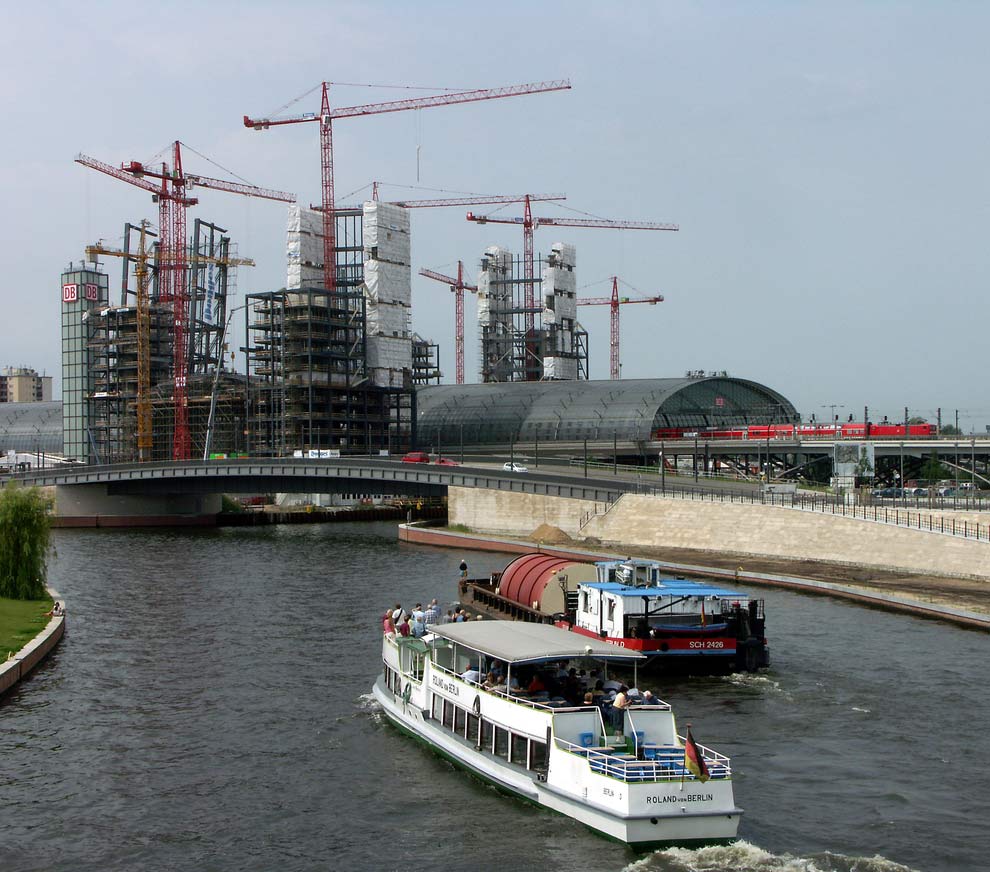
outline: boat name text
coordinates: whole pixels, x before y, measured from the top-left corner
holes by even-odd
[[[647,804],[653,803],[657,804],[666,803],[691,802],[696,802],[711,801],[713,798],[713,794],[688,794],[684,796],[674,796],[670,795],[664,796],[651,795],[646,797]]]
[[[457,684],[451,681],[446,680],[441,676],[434,673],[431,677],[432,684],[441,690],[454,696],[459,696],[459,688]]]

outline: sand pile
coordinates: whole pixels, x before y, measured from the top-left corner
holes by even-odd
[[[558,527],[544,523],[535,529],[528,537],[531,541],[540,542],[547,544],[560,544],[569,543],[573,541],[570,536]]]

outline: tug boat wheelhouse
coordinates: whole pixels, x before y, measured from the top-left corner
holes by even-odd
[[[634,559],[587,563],[537,552],[520,556],[489,580],[462,581],[460,592],[464,604],[495,618],[552,623],[576,633],[644,654],[651,668],[696,673],[752,672],[769,665],[763,601],[709,582],[663,577],[662,567],[654,561]]]
[[[548,693],[511,689],[542,670],[575,667],[604,668],[621,663],[634,669],[644,656],[546,624],[503,621],[475,621],[434,626],[423,639],[383,636],[383,671],[372,691],[389,720],[442,755],[502,789],[573,818],[604,835],[638,848],[675,844],[696,845],[733,841],[742,810],[735,806],[729,759],[697,744],[678,735],[672,708],[664,702],[630,706],[619,713],[618,732],[607,728],[598,704],[575,706]],[[505,683],[486,687],[473,678],[498,669]],[[699,779],[693,762],[699,755],[703,766]]]

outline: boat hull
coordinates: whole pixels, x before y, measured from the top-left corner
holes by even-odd
[[[687,793],[683,803],[666,803],[656,814],[638,815],[623,815],[583,802],[548,784],[533,772],[520,770],[478,751],[452,734],[433,725],[417,707],[396,697],[379,677],[372,692],[388,720],[401,731],[425,743],[430,749],[479,778],[514,796],[577,820],[603,836],[627,844],[637,850],[674,846],[694,847],[732,842],[736,837],[741,809],[706,814],[687,813],[686,803],[691,795]],[[701,789],[695,785],[688,788],[691,792]]]

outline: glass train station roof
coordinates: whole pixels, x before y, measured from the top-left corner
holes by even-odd
[[[526,382],[428,386],[417,390],[417,425],[420,442],[449,444],[489,444],[516,441],[544,442],[612,439],[650,441],[658,430],[676,428],[689,430],[738,424],[793,423],[800,420],[794,405],[775,390],[752,381],[722,376],[660,379]]]
[[[23,452],[40,452],[61,454],[63,449],[63,436],[62,405],[61,401],[0,403],[0,453],[12,450]]]

